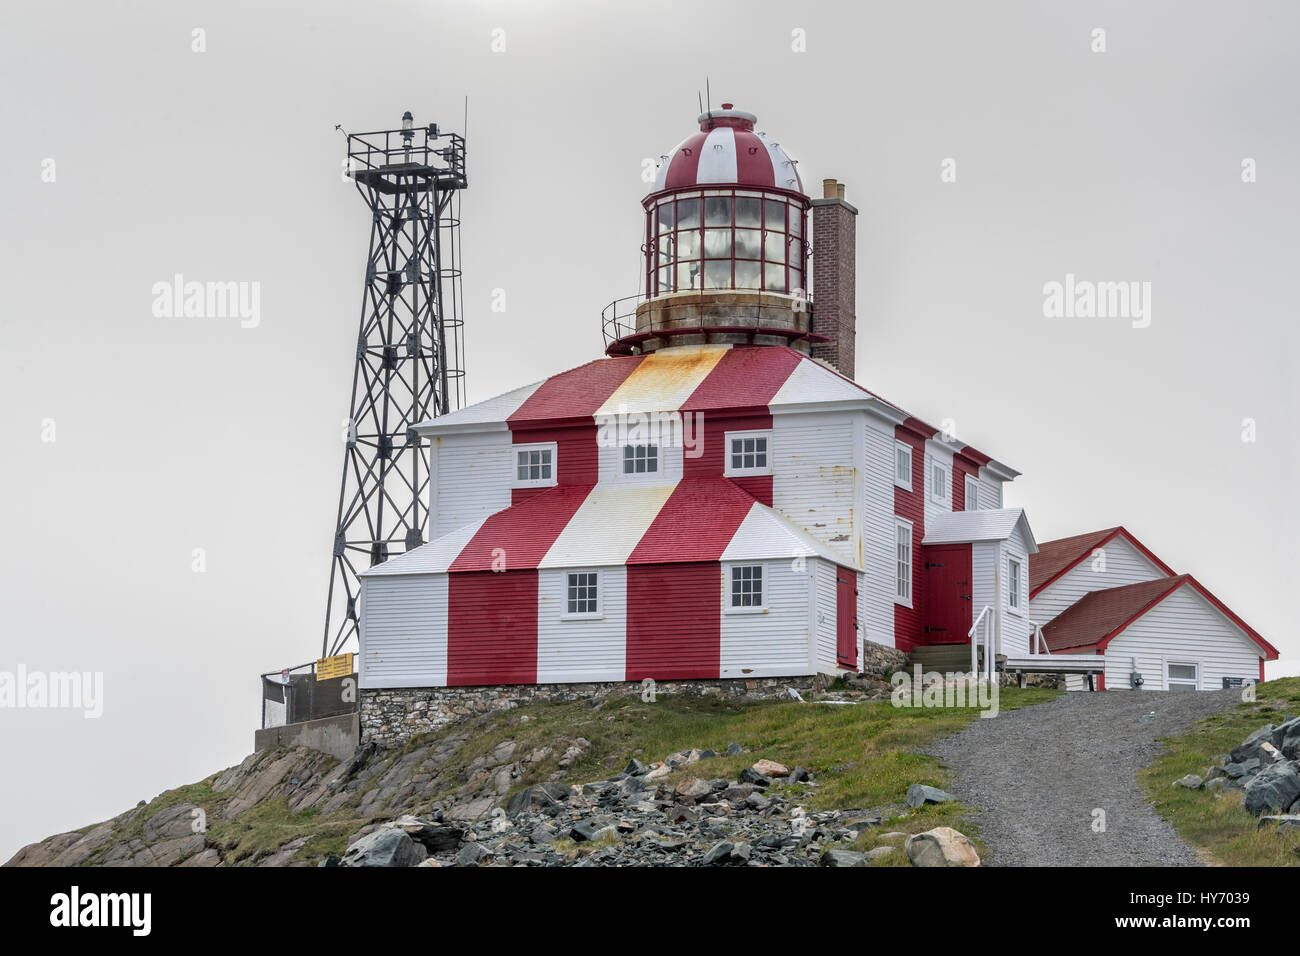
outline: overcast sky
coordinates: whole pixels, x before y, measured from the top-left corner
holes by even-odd
[[[826,176],[842,179],[858,216],[858,381],[1021,471],[1006,503],[1026,508],[1039,541],[1122,523],[1178,570],[1192,572],[1293,660],[1300,657],[1294,622],[1296,351],[1294,282],[1300,207],[1295,3],[682,2],[8,3],[0,11],[0,164],[4,468],[1,669],[103,671],[103,717],[58,710],[0,710],[7,784],[0,791],[0,861],[26,842],[97,821],[238,761],[250,751],[259,713],[258,673],[313,659],[319,648],[369,222],[361,199],[339,176],[345,145],[335,123],[357,131],[396,125],[401,114],[459,129],[467,96],[470,187],[463,204],[468,391],[476,401],[599,356],[601,307],[638,290],[643,160],[664,153],[694,129],[698,90],[747,110],[795,158],[810,192]],[[260,283],[260,319],[155,317],[151,287],[179,273],[192,280]],[[1044,317],[1045,283],[1078,280],[1150,282],[1150,320]],[[506,311],[489,310],[496,289],[505,290]],[[1255,420],[1256,441],[1243,441],[1243,419]]]

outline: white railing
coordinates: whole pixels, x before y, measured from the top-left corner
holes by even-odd
[[[1040,624],[1031,621],[1030,623],[1033,630],[1031,641],[1031,654],[1050,654],[1043,635],[1043,630]]]
[[[968,632],[971,649],[971,674],[978,678],[980,671],[978,655],[981,638],[977,635],[982,633],[985,659],[984,675],[991,685],[995,679],[996,655],[994,644],[995,637],[993,609],[989,606],[984,606]]]

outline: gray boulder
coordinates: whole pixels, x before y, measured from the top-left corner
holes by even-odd
[[[818,860],[818,866],[829,867],[861,867],[867,865],[867,854],[855,851],[836,849],[827,849]]]
[[[1248,736],[1242,744],[1232,750],[1230,756],[1233,763],[1241,763],[1251,758],[1260,758],[1259,750],[1262,743],[1272,743],[1272,735],[1275,729],[1274,725],[1266,724]]]
[[[908,806],[919,807],[925,804],[937,804],[957,800],[954,796],[940,789],[927,785],[913,784],[908,787],[906,799]]]
[[[1193,790],[1200,790],[1204,788],[1205,782],[1202,777],[1194,774],[1189,774],[1173,782],[1172,786]]]
[[[553,814],[558,813],[569,796],[569,787],[557,782],[548,782],[540,785],[528,787],[514,794],[507,803],[506,809],[508,816],[515,816],[526,811]]]
[[[339,862],[339,866],[364,867],[406,867],[419,865],[427,856],[425,848],[416,842],[402,829],[394,827],[383,827],[364,836],[349,846]]]
[[[1244,802],[1245,808],[1253,814],[1259,816],[1267,812],[1275,812],[1285,811],[1300,795],[1300,776],[1295,763],[1276,763],[1261,771],[1246,784]]]

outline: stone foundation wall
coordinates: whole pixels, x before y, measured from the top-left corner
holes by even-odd
[[[597,701],[614,695],[647,693],[642,684],[634,682],[568,683],[564,684],[368,689],[360,690],[359,713],[362,743],[371,742],[382,748],[398,747],[413,737],[489,712],[512,709],[526,704],[582,700]],[[820,675],[779,678],[659,681],[653,686],[656,698],[676,695],[707,696],[737,700],[789,699],[787,688],[794,688],[805,696],[823,689],[826,679]]]
[[[863,641],[863,661],[859,669],[861,673],[871,676],[883,678],[894,671],[905,669],[909,656],[907,652],[868,641]]]

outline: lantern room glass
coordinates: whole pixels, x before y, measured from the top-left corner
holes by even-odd
[[[682,291],[730,289],[790,293],[802,291],[805,259],[804,233],[806,211],[800,198],[743,190],[704,190],[673,194],[657,200],[648,210],[648,241],[647,285],[649,297]]]

